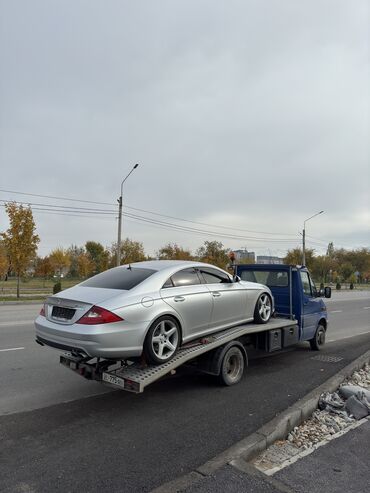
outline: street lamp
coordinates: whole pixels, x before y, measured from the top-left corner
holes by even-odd
[[[122,212],[123,202],[122,198],[123,192],[123,185],[124,183],[131,174],[139,165],[140,164],[135,164],[131,170],[123,180],[122,179],[120,191],[120,196],[118,200],[119,207],[118,226],[118,235],[117,246],[116,261],[116,265],[119,266],[120,264],[121,253],[120,250],[121,246],[122,224]]]
[[[323,210],[319,212],[310,217],[304,221],[304,224],[302,238],[302,252],[303,250],[302,259],[302,264],[304,267],[306,262],[305,253],[305,237],[306,233],[305,226],[306,222],[307,222],[313,218],[323,213],[324,212]]]

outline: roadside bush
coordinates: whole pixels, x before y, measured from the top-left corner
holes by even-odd
[[[62,289],[61,283],[59,280],[58,282],[54,284],[53,289],[53,294],[55,294],[61,291]]]
[[[341,285],[338,281],[336,284],[336,290],[340,290],[341,289]]]

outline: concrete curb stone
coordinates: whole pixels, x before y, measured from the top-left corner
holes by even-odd
[[[287,434],[294,428],[310,417],[313,412],[317,407],[320,395],[324,392],[334,392],[344,380],[350,376],[354,371],[359,369],[370,362],[370,351],[368,351],[354,360],[332,377],[309,393],[304,397],[264,425],[254,433],[235,444],[217,456],[203,464],[195,470],[170,482],[164,484],[153,490],[151,493],[169,493],[180,492],[192,485],[198,482],[204,477],[208,476],[227,464],[231,464],[236,461],[241,461],[247,462],[266,449],[277,440],[286,438]]]

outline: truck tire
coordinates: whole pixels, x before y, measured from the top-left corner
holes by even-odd
[[[324,345],[325,344],[326,332],[325,328],[323,325],[319,324],[316,330],[314,338],[313,337],[310,341],[309,339],[311,350],[320,351]]]
[[[162,316],[152,323],[149,329],[144,342],[144,354],[149,363],[158,365],[170,361],[175,355],[180,344],[181,334],[179,323],[173,318],[169,316]]]
[[[272,314],[272,302],[270,296],[266,293],[262,293],[258,298],[256,304],[254,312],[254,319],[255,323],[259,324],[263,324],[267,323],[270,319]]]
[[[244,356],[241,350],[238,347],[234,346],[227,350],[223,358],[221,365],[219,377],[219,381],[222,385],[229,386],[236,384],[240,381],[243,375],[245,364]]]

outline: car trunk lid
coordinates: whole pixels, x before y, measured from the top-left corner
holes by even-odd
[[[75,286],[64,291],[59,294],[47,298],[44,305],[45,311],[45,317],[52,322],[68,325],[76,323],[92,306],[102,304],[106,300],[116,296],[122,294],[122,290]]]

